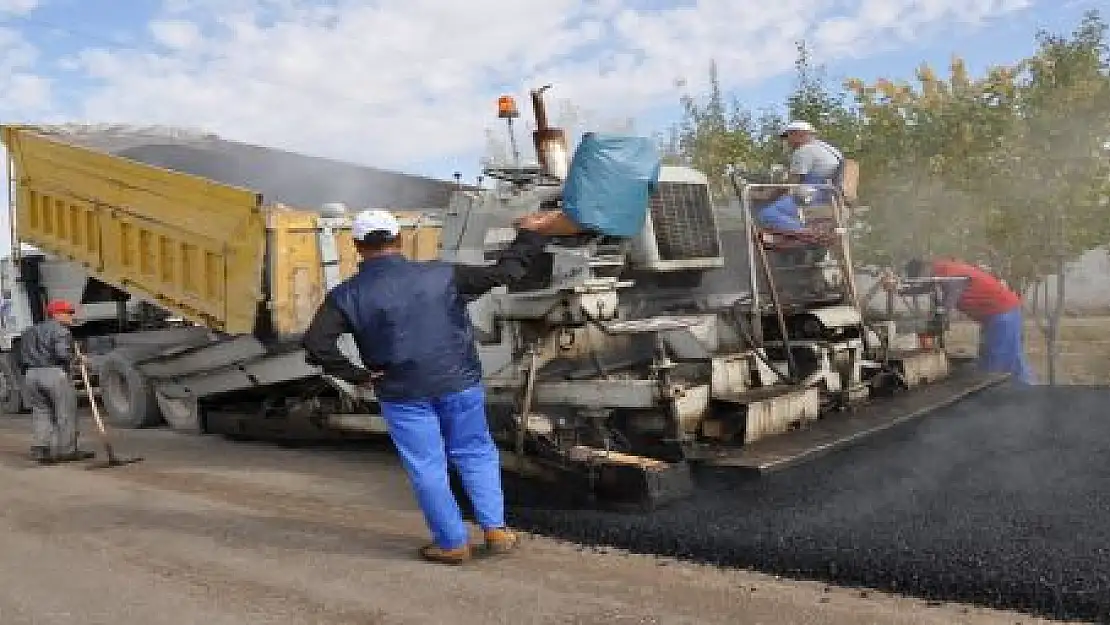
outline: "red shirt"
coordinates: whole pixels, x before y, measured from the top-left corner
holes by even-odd
[[[967,277],[971,279],[957,302],[957,309],[978,322],[987,317],[1011,311],[1021,305],[1021,297],[1007,287],[998,279],[986,272],[972,265],[951,260],[935,260],[932,264],[933,275],[939,277]]]

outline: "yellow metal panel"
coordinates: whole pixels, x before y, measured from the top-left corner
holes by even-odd
[[[315,213],[276,208],[268,214],[268,224],[271,254],[270,263],[270,282],[273,319],[277,334],[284,336],[294,336],[303,332],[310,322],[324,296],[323,270],[318,237],[320,231]],[[441,229],[438,225],[415,223],[402,227],[402,253],[412,260],[433,260],[439,257],[438,249]],[[337,232],[340,277],[344,279],[354,274],[357,268],[358,260],[348,227]],[[419,217],[408,213],[395,213],[402,221]]]
[[[151,299],[174,313],[214,329],[230,333],[248,333],[254,330],[257,307],[262,297],[261,283],[266,236],[260,196],[254,192],[159,168],[49,138],[30,127],[3,126],[2,138],[15,164],[17,180],[17,238],[48,252],[83,264],[100,280]]]

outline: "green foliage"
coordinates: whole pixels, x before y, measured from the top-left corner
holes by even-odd
[[[860,204],[867,207],[864,227],[857,232],[856,257],[867,264],[899,265],[912,255],[949,255],[985,263],[1021,288],[1056,270],[1058,263],[1110,242],[1110,220],[1106,216],[1110,194],[1110,152],[1104,147],[1110,140],[1110,51],[1107,26],[1096,11],[1088,13],[1069,36],[1038,32],[1036,54],[1011,66],[991,68],[983,77],[971,77],[962,59],[954,58],[945,79],[925,64],[916,70],[913,83],[880,79],[871,84],[855,79],[845,82],[846,93],[829,88],[822,68],[814,65],[804,44],[799,44],[795,90],[785,103],[786,117],[810,120],[821,136],[861,163]],[[772,112],[750,113],[736,99],[726,100],[712,65],[709,94],[702,101],[683,97],[683,120],[673,128],[663,147],[669,159],[689,163],[710,175],[718,192],[724,190],[722,171],[726,164],[740,162],[761,168],[784,159],[776,132],[784,118]]]
[[[795,90],[788,102],[783,115],[773,110],[749,111],[738,98],[726,98],[721,89],[715,62],[709,65],[709,90],[701,102],[688,94],[681,99],[683,119],[671,128],[662,142],[662,150],[668,163],[688,163],[709,175],[716,198],[731,198],[733,193],[724,174],[727,165],[741,164],[750,169],[765,170],[774,164],[783,162],[787,155],[778,133],[788,119],[804,119],[813,123],[821,134],[850,154],[859,141],[857,117],[847,104],[846,93],[835,93],[827,86],[823,67],[812,65],[809,52],[804,43],[798,43],[799,56],[795,64],[797,75]]]
[[[837,146],[847,155],[852,156],[859,148],[860,134],[859,130],[860,120],[856,112],[848,103],[846,91],[834,92],[828,85],[824,66],[813,64],[810,51],[804,42],[797,44],[798,56],[795,65],[796,78],[794,92],[786,99],[787,118],[809,121],[824,139]]]
[[[731,195],[724,172],[728,165],[740,163],[757,166],[773,163],[782,156],[781,147],[774,137],[774,129],[781,125],[781,119],[769,113],[752,114],[736,99],[726,100],[720,88],[716,64],[712,62],[709,69],[709,92],[703,103],[685,95],[681,100],[684,116],[680,123],[672,127],[662,149],[666,161],[687,163],[710,176],[713,195],[719,198]]]
[[[1015,251],[1014,275],[1029,279],[1048,271],[1056,256],[1071,259],[1093,247],[1110,242],[1110,221],[1105,215],[1110,188],[1110,154],[1105,147],[1110,138],[1110,49],[1107,44],[1107,27],[1093,11],[1086,16],[1069,39],[1044,32],[1038,33],[1039,53],[1021,64],[1018,110],[1013,130],[1007,138],[1012,151],[999,160],[1013,178],[1028,180],[1029,184],[1011,186],[1006,196],[1013,213],[992,234],[993,246]],[[1018,256],[1019,251],[1041,247],[1042,253]],[[1024,225],[1005,226],[1024,217]]]

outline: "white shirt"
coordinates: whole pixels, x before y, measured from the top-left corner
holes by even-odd
[[[789,174],[804,176],[808,174],[816,175],[817,179],[823,181],[832,179],[842,157],[841,151],[822,141],[814,139],[798,147],[792,152],[789,170]]]

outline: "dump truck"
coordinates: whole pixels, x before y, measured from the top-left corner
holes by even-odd
[[[765,232],[751,218],[772,185],[734,173],[735,202],[711,197],[707,176],[691,167],[661,166],[638,236],[614,237],[591,231],[552,239],[531,275],[510,287],[500,287],[470,304],[488,391],[490,424],[508,471],[553,483],[596,502],[652,507],[679,498],[692,488],[691,468],[708,465],[758,472],[773,471],[835,449],[1005,379],[975,372],[944,350],[944,324],[867,312],[856,289],[845,205],[809,207],[805,236]],[[43,126],[3,126],[13,197],[14,252],[2,272],[13,310],[0,346],[10,356],[22,328],[42,317],[45,299],[65,295],[82,302],[78,329],[111,425],[136,428],[167,424],[176,431],[241,437],[380,436],[387,431],[371,391],[351,387],[308,364],[298,342],[325,293],[356,269],[349,229],[353,209],[391,209],[402,218],[404,254],[416,260],[487,263],[513,238],[512,220],[529,211],[560,208],[571,156],[563,132],[548,125],[541,90],[532,91],[537,162],[492,164],[483,170],[492,188],[349,167],[205,136],[138,132],[133,129]],[[4,388],[19,388],[19,369],[4,357]],[[519,115],[513,99],[504,97],[498,113],[510,122]],[[344,351],[357,363],[359,355],[348,340]],[[4,406],[19,408],[9,394]]]
[[[2,335],[4,389],[19,389],[20,381],[11,357],[20,331],[43,318],[46,300],[61,297],[80,303],[74,334],[86,347],[110,425],[137,429],[166,423],[178,430],[204,431],[199,399],[238,389],[313,377],[296,347],[323,294],[325,282],[353,272],[356,262],[344,206],[387,206],[399,212],[407,253],[426,260],[437,256],[438,234],[434,213],[427,215],[420,207],[443,207],[459,184],[361,167],[228,141],[210,135],[173,129],[108,126],[7,126],[2,129],[12,189],[13,254],[3,262],[0,281],[11,302]],[[4,391],[4,406],[9,412],[22,409],[19,393]],[[311,210],[292,208],[292,202],[314,206]]]

